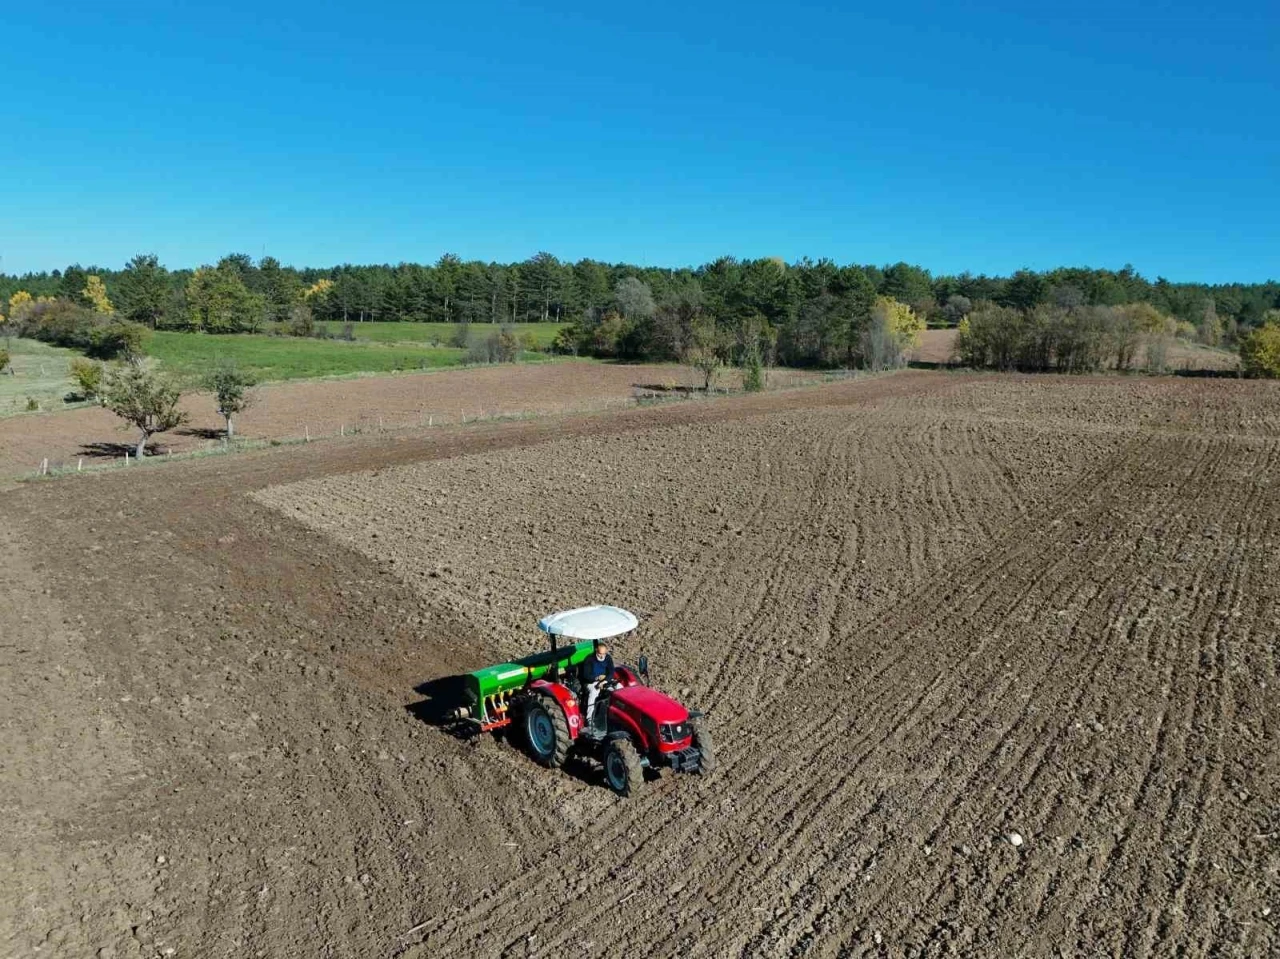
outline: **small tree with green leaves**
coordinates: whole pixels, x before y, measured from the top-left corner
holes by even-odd
[[[704,375],[704,391],[709,393],[715,373],[723,363],[723,338],[712,317],[700,317],[693,323],[685,356],[686,362]]]
[[[111,372],[107,378],[105,397],[108,408],[140,431],[140,437],[136,447],[136,455],[139,460],[146,455],[146,446],[152,436],[174,429],[187,421],[188,415],[178,407],[182,391],[177,384],[163,376],[138,364],[130,364]]]
[[[69,368],[69,373],[76,385],[79,395],[84,399],[89,400],[98,399],[102,395],[104,376],[104,370],[102,365],[87,358],[78,357],[70,361]]]
[[[234,438],[234,417],[240,414],[252,404],[254,397],[252,389],[256,384],[254,377],[230,361],[224,361],[217,366],[205,377],[204,385],[214,396],[218,414],[223,417],[225,424],[225,435],[228,440]]]
[[[9,352],[4,349],[0,349],[0,373],[3,373],[8,367],[11,360]]]
[[[745,392],[758,392],[765,388],[764,368],[764,356],[762,348],[767,322],[763,317],[756,316],[747,320],[740,329],[743,388]]]

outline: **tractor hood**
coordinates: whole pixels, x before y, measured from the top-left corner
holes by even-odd
[[[616,690],[612,695],[613,702],[626,704],[632,712],[649,716],[658,723],[681,723],[687,721],[689,715],[687,709],[678,702],[665,694],[646,686],[633,686]]]

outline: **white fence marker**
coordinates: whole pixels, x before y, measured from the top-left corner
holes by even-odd
[[[79,458],[77,464],[77,472],[82,472],[83,458]]]

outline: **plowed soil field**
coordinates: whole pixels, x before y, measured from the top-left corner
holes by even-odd
[[[23,486],[0,505],[5,603],[0,605],[3,862],[0,952],[16,955],[380,956],[922,956],[1269,955],[1280,942],[1280,389],[1228,380],[983,376],[914,372],[794,392],[324,444]],[[721,765],[714,776],[658,778],[629,800],[616,798],[589,764],[549,773],[504,740],[460,738],[440,724],[442,678],[538,648],[537,615],[598,600],[633,608],[643,624],[615,653],[625,661],[647,652],[657,684],[710,713]]]
[[[620,405],[647,389],[700,384],[699,374],[689,368],[669,365],[626,365],[562,362],[266,384],[253,391],[253,403],[237,420],[237,433],[247,439],[264,440],[327,436],[345,432],[411,428],[507,415],[561,413]],[[137,443],[137,431],[106,409],[89,407],[50,413],[16,415],[0,418],[0,477],[33,474],[46,458],[53,469],[120,459]],[[220,443],[224,426],[213,398],[207,393],[189,393],[182,400],[190,422],[176,430],[154,438],[154,451],[187,452]],[[774,374],[779,383],[803,380],[803,374],[788,371]]]

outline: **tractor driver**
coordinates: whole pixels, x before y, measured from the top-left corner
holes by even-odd
[[[583,662],[580,668],[581,683],[587,697],[586,722],[589,727],[592,723],[595,706],[600,694],[613,679],[614,667],[608,643],[599,639],[596,643],[594,655]]]

